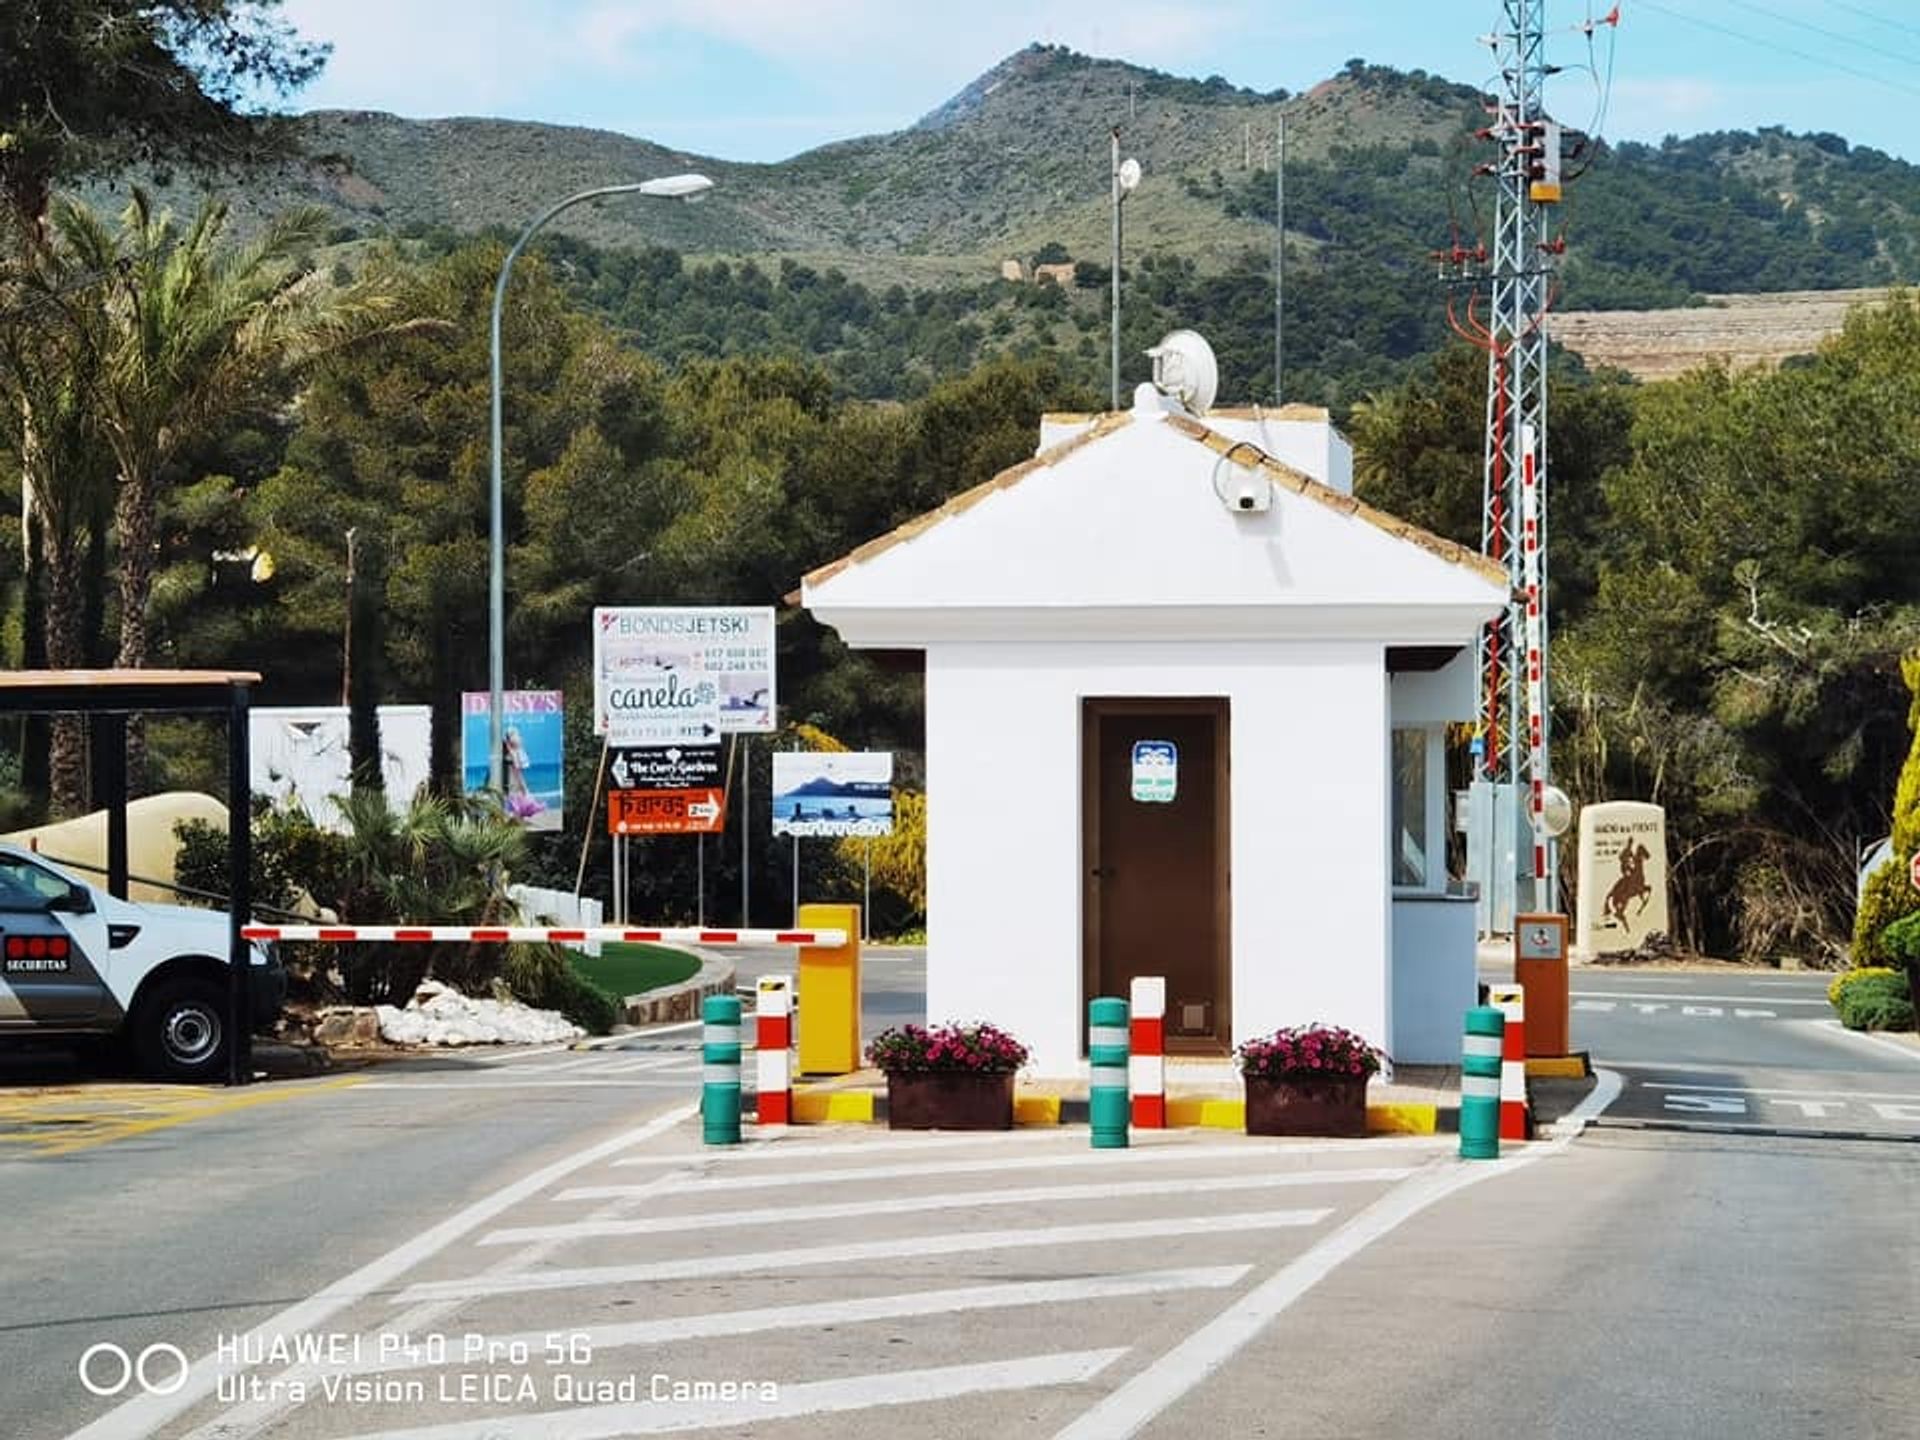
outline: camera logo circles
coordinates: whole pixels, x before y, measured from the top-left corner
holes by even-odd
[[[147,1395],[167,1396],[177,1393],[186,1383],[190,1367],[186,1354],[176,1346],[163,1342],[149,1345],[135,1356],[121,1346],[110,1342],[97,1342],[86,1349],[79,1358],[77,1372],[81,1384],[93,1397],[116,1398],[132,1388]]]

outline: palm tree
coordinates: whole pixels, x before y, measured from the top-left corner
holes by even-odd
[[[276,216],[246,245],[226,244],[230,213],[224,203],[210,200],[184,229],[137,188],[114,230],[83,204],[65,199],[53,211],[55,239],[79,269],[108,277],[98,315],[103,331],[98,362],[88,373],[89,398],[116,471],[113,523],[118,547],[118,666],[144,667],[150,656],[148,610],[156,566],[158,492],[164,467],[191,444],[206,437],[237,413],[274,395],[318,356],[372,332],[391,306],[390,292],[368,285],[328,286],[311,266],[310,250],[325,235],[325,213],[311,207]],[[144,777],[144,746],[137,727],[131,727],[128,775],[137,785]]]
[[[103,277],[76,272],[65,257],[46,247],[27,247],[6,294],[5,323],[0,325],[0,402],[19,426],[9,434],[20,473],[31,563],[39,568],[45,589],[42,642],[45,663],[55,668],[77,668],[93,663],[85,627],[90,585],[97,586],[111,500],[111,471],[90,401],[92,368],[99,362],[101,343],[97,304],[87,301]],[[76,814],[85,804],[84,724],[75,716],[58,716],[52,723],[48,776],[55,813]]]

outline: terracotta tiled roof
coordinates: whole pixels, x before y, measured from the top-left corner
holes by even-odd
[[[1251,442],[1233,440],[1182,414],[1167,414],[1163,424],[1250,469],[1258,469],[1278,486],[1371,526],[1504,587],[1509,579],[1506,568],[1472,549],[1397,518],[1318,481],[1271,456]],[[1056,464],[1083,447],[1093,444],[1132,422],[1131,411],[1090,416],[1051,414],[1045,418],[1055,423],[1091,422],[1086,430],[1005,471],[805,575],[802,586],[818,586],[840,572],[914,538],[998,492],[1012,487],[1037,470]],[[1269,410],[1220,410],[1209,412],[1231,418],[1268,418],[1325,421],[1327,412],[1319,407],[1289,405]],[[786,596],[789,604],[799,604],[801,591]]]

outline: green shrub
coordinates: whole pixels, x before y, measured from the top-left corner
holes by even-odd
[[[541,1009],[555,1010],[591,1034],[607,1034],[621,1018],[616,1000],[576,973],[567,950],[557,946],[516,944],[508,946],[499,978],[515,998]]]
[[[1900,973],[1893,968],[1882,966],[1863,966],[1839,973],[1828,983],[1827,996],[1831,1005],[1838,1010],[1847,991],[1861,981],[1890,977]]]
[[[1920,893],[1915,892],[1908,879],[1907,862],[1904,857],[1897,857],[1873,871],[1868,877],[1856,916],[1851,955],[1855,967],[1884,964],[1897,958],[1886,947],[1886,933],[1895,923],[1920,913]]]
[[[1888,926],[1882,934],[1881,943],[1890,958],[1910,966],[1916,961],[1920,961],[1920,910]]]
[[[1915,1026],[1915,1011],[1908,992],[1908,984],[1904,974],[1890,972],[1862,976],[1844,989],[1838,1005],[1839,1017],[1843,1025],[1852,1030],[1912,1030]]]

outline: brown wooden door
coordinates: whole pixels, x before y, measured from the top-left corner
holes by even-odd
[[[1127,996],[1134,976],[1164,976],[1167,984],[1167,1038],[1169,1051],[1225,1054],[1231,1034],[1228,958],[1228,708],[1225,699],[1167,700],[1091,699],[1083,702],[1083,852],[1086,857],[1083,970],[1088,995]],[[1174,794],[1167,803],[1134,796],[1135,747],[1143,742],[1167,742],[1175,748]]]

